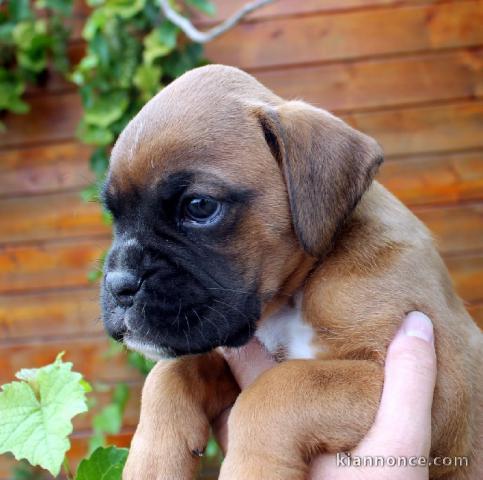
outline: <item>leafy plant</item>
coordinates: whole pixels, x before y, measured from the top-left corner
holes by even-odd
[[[27,85],[32,84],[39,84],[44,78],[50,64],[55,71],[67,74],[69,63],[66,48],[69,29],[65,26],[67,17],[71,14],[72,6],[72,0],[38,0],[34,3],[27,0],[14,0],[6,2],[6,7],[0,9],[0,111],[9,111],[15,113],[26,113],[30,108],[23,98]]]
[[[84,200],[98,200],[98,186],[103,181],[111,145],[128,122],[148,100],[168,83],[186,71],[204,63],[201,46],[179,38],[179,28],[161,16],[157,0],[136,0],[129,2],[118,0],[87,0],[93,9],[84,27],[82,35],[87,45],[86,54],[75,68],[70,77],[79,87],[84,113],[77,130],[77,136],[83,142],[95,147],[90,160],[91,168],[96,177],[96,184],[83,191]],[[189,3],[203,11],[212,10],[212,4],[205,0],[197,0]]]
[[[113,447],[112,446],[107,448],[97,448],[88,459],[82,460],[78,468],[75,480],[121,480],[122,470],[126,461],[128,453],[128,449]]]
[[[52,364],[36,369],[22,369],[15,375],[19,380],[3,386],[0,395],[0,453],[10,452],[18,459],[26,459],[33,465],[39,465],[49,471],[55,476],[59,473],[65,454],[70,447],[68,436],[73,430],[71,419],[78,414],[87,411],[86,392],[90,391],[90,387],[82,378],[81,374],[71,371],[72,363],[63,361],[60,353]]]
[[[88,410],[86,395],[91,389],[90,385],[83,379],[81,374],[72,371],[72,363],[63,361],[61,352],[52,364],[36,369],[22,369],[15,375],[19,380],[2,386],[0,393],[0,453],[12,453],[18,461],[24,459],[34,466],[39,465],[55,476],[60,472],[62,464],[67,477],[72,478],[65,454],[71,446],[68,436],[72,433],[72,418]],[[97,448],[88,459],[81,460],[75,480],[120,480],[123,467],[127,457],[128,450],[111,446],[107,448],[101,447]],[[30,480],[44,478],[38,472],[23,462],[15,469],[14,477],[18,479]],[[121,410],[127,399],[126,389],[118,387],[115,392]],[[97,418],[102,423],[108,415],[101,413]]]
[[[65,25],[72,12],[72,0],[0,0],[0,112],[24,113],[30,110],[24,95],[28,86],[45,82],[50,71],[60,72],[77,86],[83,107],[83,115],[76,132],[81,142],[94,146],[89,165],[95,176],[95,182],[81,193],[84,201],[99,201],[99,187],[104,179],[111,147],[119,134],[144,103],[170,82],[188,70],[204,63],[202,47],[181,35],[178,27],[162,16],[157,0],[86,0],[92,10],[81,33],[86,43],[86,53],[74,69],[70,69],[67,47],[70,31]],[[85,394],[90,388],[78,373],[71,371],[72,364],[63,362],[60,354],[53,364],[37,369],[23,370],[17,374],[18,381],[5,385],[0,393],[0,453],[11,452],[18,459],[25,458],[33,465],[40,465],[56,476],[63,462],[68,479],[72,477],[65,455],[70,446],[68,436],[72,431],[72,417],[87,410]],[[93,434],[89,445],[90,457],[81,462],[76,476],[78,480],[119,480],[128,450],[106,446],[106,435],[119,433],[129,392],[127,386],[119,384],[115,388],[110,402],[93,419]],[[128,352],[127,361],[145,375],[154,364],[137,353]],[[15,478],[29,480],[45,478],[22,460],[15,471]],[[184,0],[188,6],[210,15],[216,11],[210,0]],[[206,454],[213,459],[221,455],[215,443],[210,441]],[[99,278],[102,267],[89,273],[89,279],[94,282]],[[180,11],[183,3],[173,0],[171,5]],[[109,225],[111,217],[104,211],[104,219]]]

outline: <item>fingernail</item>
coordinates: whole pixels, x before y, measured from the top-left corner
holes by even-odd
[[[419,338],[429,343],[432,343],[434,339],[433,329],[433,325],[429,317],[423,313],[418,311],[411,311],[406,317],[403,322],[402,326],[402,330],[406,336],[411,336]]]

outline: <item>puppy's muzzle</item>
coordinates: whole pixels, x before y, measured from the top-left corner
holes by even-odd
[[[142,282],[142,278],[130,271],[113,271],[106,274],[105,280],[107,288],[116,300],[119,306],[126,308],[133,306],[135,296],[140,289]]]

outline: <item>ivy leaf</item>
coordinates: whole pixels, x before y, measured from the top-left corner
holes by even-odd
[[[96,149],[93,153],[90,158],[90,168],[95,174],[97,179],[102,179],[108,167],[109,159],[106,149],[101,147],[101,148]]]
[[[128,105],[129,101],[127,92],[118,90],[118,91],[115,90],[111,92],[103,94],[94,99],[93,103],[85,110],[84,119],[88,124],[100,127],[105,128],[120,118],[121,118]]]
[[[144,356],[137,352],[131,351],[127,351],[128,359],[128,363],[133,367],[137,369],[142,375],[147,375],[157,362],[148,359],[144,357]]]
[[[8,2],[8,10],[9,14],[15,22],[31,19],[34,16],[30,7],[30,0],[17,0]]]
[[[21,370],[16,376],[20,380],[4,385],[0,394],[0,453],[11,452],[17,460],[25,458],[33,465],[39,465],[56,476],[59,472],[66,452],[70,447],[68,436],[73,430],[71,420],[74,416],[87,410],[85,390],[81,383],[82,377],[79,373],[72,372],[72,363],[62,361],[63,354],[59,354],[53,363],[42,368]]]
[[[216,12],[216,7],[211,1],[207,0],[186,0],[186,3],[196,9],[205,14],[210,16],[214,16]]]
[[[142,94],[143,100],[149,100],[160,89],[161,83],[161,78],[162,72],[161,67],[155,65],[149,64],[141,64],[138,68],[134,77],[133,82],[135,86],[139,89]]]
[[[145,7],[146,0],[107,0],[105,8],[108,13],[112,15],[117,15],[125,19],[131,18],[141,11]]]
[[[72,0],[37,0],[36,5],[37,8],[47,8],[57,12],[65,16],[71,15],[72,11]]]
[[[77,471],[76,480],[121,480],[122,473],[128,454],[128,450],[123,448],[111,447],[106,448],[102,447],[97,448],[88,459],[82,460]]]
[[[148,35],[144,38],[144,45],[145,49],[143,55],[144,63],[149,64],[158,58],[166,56],[174,50],[176,46],[178,31],[178,29],[175,25],[168,21],[164,21],[159,27],[155,29]]]
[[[76,136],[83,142],[90,145],[103,146],[109,145],[114,140],[114,136],[110,130],[103,128],[96,127],[88,124],[82,119],[76,130]]]

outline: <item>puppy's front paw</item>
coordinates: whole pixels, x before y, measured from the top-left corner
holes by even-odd
[[[191,430],[185,434],[179,429],[180,425],[169,425],[165,424],[166,431],[154,437],[138,431],[133,437],[128,458],[123,473],[123,480],[193,480],[198,466],[200,457],[203,453],[209,428],[205,427]]]

